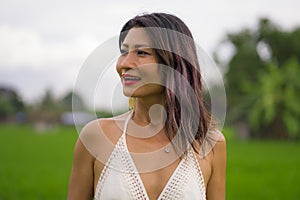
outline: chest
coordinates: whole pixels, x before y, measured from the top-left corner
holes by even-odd
[[[141,178],[148,192],[153,191],[156,193],[161,192],[164,187],[175,171],[180,162],[180,159],[178,155],[172,147],[173,146],[166,146],[166,143],[170,143],[168,139],[162,142],[154,143],[149,143],[141,141],[137,141],[133,138],[127,136],[127,146],[128,150],[131,154],[131,156],[137,169],[140,173]],[[206,187],[211,176],[212,171],[211,166],[212,155],[210,154],[203,158],[199,156],[195,153],[196,160],[201,172],[204,179],[205,188]],[[168,149],[168,153],[166,153],[166,149]]]
[[[141,181],[145,188],[145,190],[150,200],[153,199],[158,199],[161,193],[162,195],[163,191],[163,190],[167,188],[172,180],[172,179],[176,172],[178,166],[181,160],[177,160],[170,165],[161,169],[151,172],[145,173],[141,173],[139,174],[141,179]]]
[[[141,199],[145,200],[160,199],[205,199],[205,188],[203,178],[201,172],[197,169],[197,165],[194,158],[193,160],[190,153],[189,156],[174,162],[170,165],[161,169],[154,171],[142,173],[139,173],[135,167],[133,160],[129,154],[122,155],[121,151],[111,155],[115,159],[109,160],[109,161],[103,170],[96,189],[95,199],[111,199],[118,196],[124,199]]]
[[[137,139],[123,134],[117,142],[108,162],[102,170],[98,170],[102,174],[96,173],[100,176],[95,191],[95,199],[112,199],[108,197],[119,195],[123,199],[143,199],[147,200],[158,199],[205,199],[205,185],[207,184],[202,175],[197,159],[193,150],[189,150],[187,154],[179,158],[175,151],[168,146],[169,141],[162,138],[154,138],[153,141]],[[201,161],[201,167],[208,167],[206,163]],[[206,174],[210,170],[204,170]],[[170,148],[166,152],[165,148]],[[97,171],[97,166],[94,170]]]

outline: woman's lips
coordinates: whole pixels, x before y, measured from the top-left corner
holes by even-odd
[[[122,74],[123,82],[125,86],[126,84],[126,86],[135,84],[141,80],[141,78],[139,77],[128,74]]]

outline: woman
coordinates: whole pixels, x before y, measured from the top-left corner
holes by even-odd
[[[130,20],[123,26],[119,39],[119,43],[121,54],[117,62],[116,68],[122,82],[124,94],[130,98],[132,110],[122,115],[108,119],[99,119],[91,122],[84,127],[76,144],[68,194],[68,199],[190,199],[218,199],[225,199],[226,149],[225,140],[223,136],[215,127],[209,113],[205,108],[203,102],[203,88],[194,41],[188,27],[177,17],[169,14],[161,13],[154,13],[137,16]]]

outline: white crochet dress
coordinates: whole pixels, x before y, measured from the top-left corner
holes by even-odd
[[[126,143],[126,131],[128,122],[130,118],[128,118],[125,123],[124,130],[122,135],[115,146],[100,176],[95,193],[95,200],[149,200],[146,190],[132,158],[128,150]],[[206,191],[204,181],[200,167],[194,151],[190,148],[175,170],[158,198],[160,200],[206,200]]]

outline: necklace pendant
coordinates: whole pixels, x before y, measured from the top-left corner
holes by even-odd
[[[170,153],[170,149],[171,148],[167,147],[163,150],[167,153]]]

